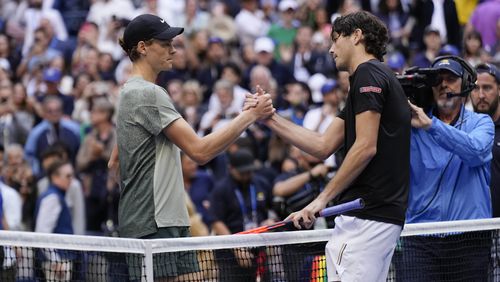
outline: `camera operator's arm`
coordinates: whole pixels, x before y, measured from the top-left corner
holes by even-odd
[[[449,125],[434,117],[432,119],[427,116],[422,109],[410,103],[412,111],[412,127],[419,128],[426,130],[439,145],[445,149],[455,154],[470,166],[477,166],[491,160],[491,151],[493,143],[494,133],[494,125],[491,119],[485,115],[481,115],[474,126],[473,131],[466,132]]]

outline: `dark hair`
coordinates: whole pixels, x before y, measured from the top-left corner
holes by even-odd
[[[232,70],[237,76],[241,78],[242,76],[242,72],[241,68],[234,62],[230,61],[226,63],[223,68],[228,68]]]
[[[89,77],[89,81],[92,82],[92,78],[90,74],[87,72],[84,71],[80,72],[75,76],[72,84],[73,88],[75,88],[80,80],[81,79],[86,76],[88,79]]]
[[[386,0],[380,0],[378,7],[379,9],[380,14],[387,16],[389,15],[390,11]],[[401,0],[397,0],[397,6],[396,8],[397,12],[401,14],[405,12],[404,11],[403,8],[401,4]]]
[[[52,180],[53,176],[57,174],[60,168],[66,165],[70,164],[70,162],[61,160],[57,160],[48,167],[47,171],[47,175],[49,179],[50,182],[52,182]]]
[[[122,48],[128,56],[132,62],[133,62],[140,58],[140,54],[137,50],[137,45],[131,48],[128,48],[124,41],[123,37],[122,37],[120,38],[119,39],[119,43]],[[151,45],[153,43],[154,39],[151,39],[144,41],[147,46]]]
[[[40,158],[41,161],[51,157],[57,157],[62,160],[66,159],[68,154],[69,154],[67,146],[64,143],[57,141],[42,151]]]
[[[312,94],[311,88],[309,87],[307,83],[300,81],[293,81],[291,82],[286,84],[286,86],[290,86],[297,85],[304,91],[308,93],[309,96],[313,95]],[[288,95],[289,93],[289,91],[287,87],[285,89],[285,95]]]
[[[372,14],[365,11],[361,11],[348,14],[340,17],[335,20],[332,27],[331,35],[332,39],[335,32],[340,35],[347,36],[351,35],[356,29],[360,29],[363,32],[364,38],[363,42],[367,53],[374,55],[378,60],[383,61],[383,57],[386,52],[386,48],[388,41],[388,32],[387,28],[382,21]]]
[[[469,32],[464,36],[463,47],[463,51],[465,55],[477,55],[475,54],[471,54],[467,47],[466,41],[472,39],[476,39],[478,40],[480,44],[478,52],[480,52],[480,49],[483,48],[483,42],[482,38],[481,33],[475,30],[473,30]]]

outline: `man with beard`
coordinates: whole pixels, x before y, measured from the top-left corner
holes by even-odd
[[[493,158],[491,166],[491,180],[490,184],[492,204],[493,217],[500,217],[500,109],[499,105],[500,93],[500,71],[494,65],[488,64],[480,64],[476,66],[477,76],[476,86],[471,93],[471,100],[475,112],[489,114],[495,124],[495,136],[493,148],[492,150]]]
[[[445,56],[436,58],[431,67],[439,71],[439,83],[432,87],[432,92],[435,106],[427,113],[421,108],[411,104],[412,114],[412,131],[410,159],[410,191],[406,223],[413,223],[491,218],[491,201],[489,188],[491,152],[494,133],[493,123],[489,116],[472,112],[464,108],[465,96],[475,87],[476,73],[463,59],[453,56]],[[402,260],[403,265],[413,265],[412,269],[399,272],[402,281],[440,281],[444,279],[459,280],[465,277],[470,281],[487,281],[491,239],[489,233],[476,232],[472,241],[466,234],[449,234],[441,236],[418,236],[405,238],[402,242],[403,251]],[[456,265],[460,265],[460,271],[456,271]]]

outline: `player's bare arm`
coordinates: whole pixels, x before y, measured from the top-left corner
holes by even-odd
[[[325,159],[340,148],[344,141],[344,121],[339,118],[335,118],[324,134],[313,131],[297,125],[274,113],[269,119],[265,121],[266,125],[287,142],[316,157],[321,159]],[[262,95],[258,91],[257,95],[247,94],[243,110],[245,111],[257,106],[258,104],[258,95]]]
[[[361,173],[366,167],[375,155],[380,121],[380,113],[372,111],[366,111],[356,115],[356,140],[346,156],[336,175],[327,185],[322,193],[312,202],[301,211],[291,214],[287,219],[292,220],[297,228],[301,228],[299,222],[303,221],[303,225],[307,228],[311,227],[314,222],[315,218],[314,214],[325,208],[328,202],[334,198],[347,188]]]
[[[165,135],[185,153],[199,164],[204,164],[223,151],[240,136],[246,128],[256,121],[267,118],[275,112],[272,106],[271,96],[267,94],[259,95],[259,102],[257,106],[247,111],[243,112],[231,121],[227,126],[204,137],[199,137],[184,119],[179,119],[173,122],[163,130]]]
[[[274,114],[266,123],[272,130],[287,142],[316,157],[324,160],[341,147],[344,141],[344,120],[337,117],[332,122],[325,133],[321,134],[297,125],[276,114]]]

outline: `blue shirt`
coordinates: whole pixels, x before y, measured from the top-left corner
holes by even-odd
[[[80,144],[80,126],[76,122],[62,118],[59,124],[58,132],[56,135],[53,124],[45,120],[41,122],[35,127],[32,130],[28,136],[24,149],[25,149],[26,158],[30,163],[34,174],[39,177],[41,174],[40,160],[42,152],[51,145],[58,141],[62,142],[67,147],[71,161],[74,163],[77,155]]]
[[[204,223],[209,226],[212,221],[209,214],[208,210],[209,202],[208,198],[213,188],[214,184],[212,177],[207,173],[203,171],[198,170],[195,176],[192,180],[191,186],[188,191],[189,195],[191,199],[195,205],[197,212],[201,214]]]
[[[65,95],[59,92],[56,94],[48,94],[44,93],[43,95],[35,96],[38,101],[38,102],[43,103],[44,99],[49,95],[53,95],[61,99],[62,103],[62,109],[64,114],[68,116],[71,116],[74,110],[74,100],[73,96]]]
[[[40,208],[43,200],[47,197],[52,195],[56,195],[59,204],[61,208],[61,210],[56,221],[54,228],[52,229],[52,233],[63,234],[74,234],[73,229],[71,215],[69,208],[65,200],[65,192],[62,190],[51,184],[50,184],[48,188],[45,192],[41,194],[37,200],[35,208],[35,220],[37,220]]]
[[[416,66],[420,68],[426,68],[430,67],[432,62],[425,56],[425,51],[417,54],[415,56],[412,63],[412,66]]]
[[[489,116],[468,111],[463,108],[457,121],[454,125],[447,125],[437,118],[432,116],[432,126],[427,130],[412,128],[410,164],[411,162],[409,206],[406,215],[406,223],[410,223],[457,220],[488,218],[492,217],[491,200],[489,187],[490,177],[490,163],[492,159],[492,148],[494,133],[494,124]]]

